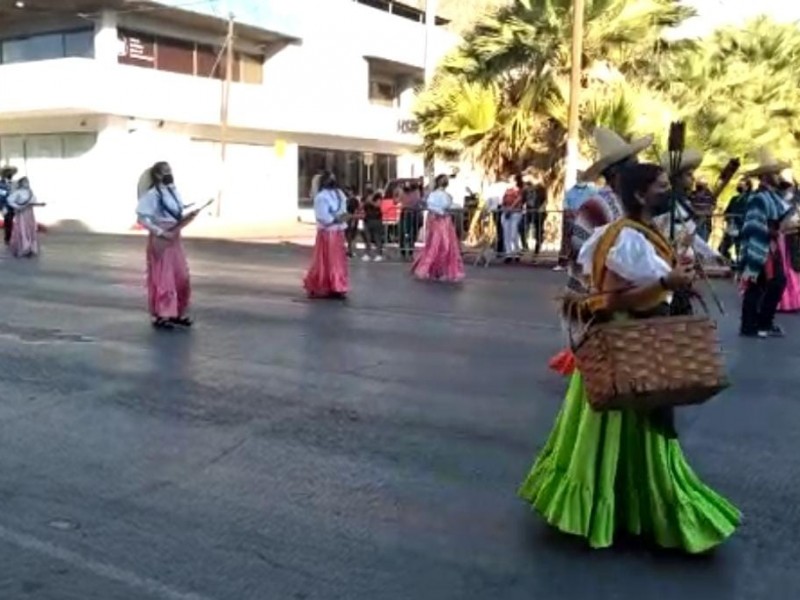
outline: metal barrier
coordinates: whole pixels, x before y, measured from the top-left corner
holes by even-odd
[[[492,253],[495,258],[505,258],[508,254],[505,241],[506,233],[515,231],[519,244],[511,243],[511,257],[544,255],[557,256],[563,253],[562,235],[564,223],[565,210],[530,210],[508,214],[501,209],[489,210],[468,206],[450,211],[459,238],[465,251]],[[415,248],[424,242],[427,210],[421,209],[395,207],[394,211],[383,210],[380,223],[367,221],[360,212],[352,217],[347,230],[348,248],[353,255],[359,247],[372,254],[378,253],[376,247],[381,247],[381,254],[410,259]],[[713,248],[732,249],[736,248],[736,240],[725,236],[726,217],[721,210],[705,217],[695,217],[698,232]]]

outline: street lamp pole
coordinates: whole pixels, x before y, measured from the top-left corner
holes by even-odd
[[[579,123],[580,95],[582,72],[583,38],[584,26],[584,0],[573,0],[573,16],[570,89],[568,126],[566,156],[565,185],[565,191],[574,186],[577,180],[577,176],[579,157]]]
[[[425,85],[429,86],[433,79],[435,72],[436,65],[431,48],[434,39],[436,28],[436,17],[438,10],[438,0],[426,0],[425,11],[425,45],[424,68]],[[427,151],[424,157],[424,174],[430,188],[433,189],[433,182],[435,175],[435,156],[430,155]],[[426,149],[431,145],[426,143]]]

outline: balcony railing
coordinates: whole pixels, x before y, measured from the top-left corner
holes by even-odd
[[[5,87],[0,95],[0,114],[19,115],[107,114],[173,122],[214,126],[219,125],[222,88],[220,81],[120,65],[108,65],[89,59],[68,58],[48,61],[0,66],[0,81],[14,81],[15,85]],[[338,99],[336,94],[308,94],[271,86],[268,81],[263,85],[232,84],[228,126],[235,128],[293,133],[302,133],[382,140],[400,143],[416,143],[417,137],[406,128],[399,127],[398,123],[412,117],[400,109],[370,105],[365,93],[362,102],[354,102],[352,96]]]

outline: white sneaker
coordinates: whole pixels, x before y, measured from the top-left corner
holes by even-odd
[[[384,260],[382,256],[378,255],[373,258],[373,262],[383,262],[383,260]]]
[[[370,262],[371,260],[370,256],[366,254],[361,257],[362,262]]]

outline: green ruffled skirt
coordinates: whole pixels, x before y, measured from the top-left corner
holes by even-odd
[[[631,411],[595,412],[588,404],[581,374],[576,371],[572,377],[565,401],[549,439],[519,491],[519,495],[528,502],[553,526],[566,533],[585,537],[594,549],[611,546],[616,530],[650,537],[660,547],[681,549],[690,553],[702,553],[720,544],[734,532],[740,521],[740,513],[732,504],[701,482],[686,461],[677,439],[667,436],[645,416]]]

